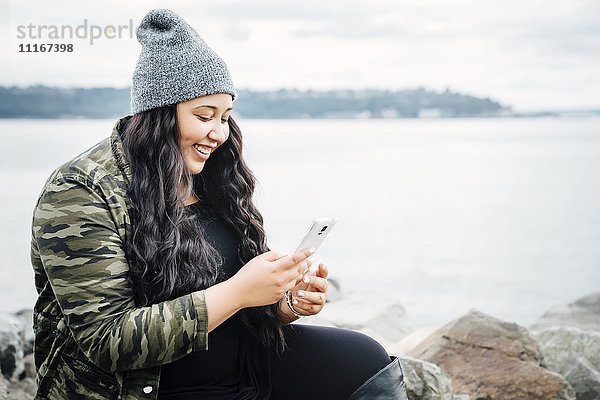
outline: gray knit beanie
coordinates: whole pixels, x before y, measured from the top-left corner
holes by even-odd
[[[150,109],[188,100],[206,95],[218,93],[229,93],[235,100],[236,92],[227,65],[203,40],[197,32],[180,17],[169,9],[155,9],[146,14],[136,32],[138,41],[143,45],[133,76],[131,90],[131,113],[135,114]]]

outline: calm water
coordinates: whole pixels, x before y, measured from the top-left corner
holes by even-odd
[[[416,326],[444,323],[474,307],[498,317],[527,325],[551,306],[600,289],[600,118],[578,119],[536,119],[362,120],[239,120],[245,135],[247,160],[260,182],[256,200],[264,216],[271,248],[291,252],[315,216],[336,215],[340,221],[319,252],[318,259],[326,262],[349,296],[381,296],[403,302]],[[31,211],[44,181],[54,168],[110,134],[114,120],[0,120],[4,145],[0,149],[1,220],[3,224],[0,243],[2,278],[0,282],[0,310],[15,310],[33,305],[35,297],[29,254]]]

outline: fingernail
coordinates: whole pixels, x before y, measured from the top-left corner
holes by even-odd
[[[305,284],[306,283],[309,283],[310,279],[309,276],[305,276],[303,280]]]
[[[305,296],[305,293],[302,291],[298,291],[297,296],[302,298],[303,297]]]
[[[294,305],[297,305],[298,304],[298,300],[294,299],[293,302]]]
[[[316,249],[313,247],[312,246],[309,250],[309,251],[311,254],[316,252]]]

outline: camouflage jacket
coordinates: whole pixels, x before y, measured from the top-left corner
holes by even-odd
[[[146,307],[136,307],[128,277],[128,269],[124,247],[131,228],[125,189],[131,176],[130,167],[125,158],[118,129],[127,116],[116,122],[111,136],[56,169],[47,180],[34,208],[32,227],[31,259],[35,274],[35,285],[39,295],[34,308],[34,328],[35,336],[34,355],[37,371],[38,399],[156,399],[161,365],[176,360],[194,351],[207,349],[208,317],[203,290]]]

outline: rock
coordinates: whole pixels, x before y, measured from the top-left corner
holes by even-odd
[[[18,382],[11,382],[4,378],[4,376],[0,373],[0,400],[29,400],[34,399],[36,390],[35,387],[35,383],[32,379],[28,378],[24,381]]]
[[[30,353],[24,357],[24,372],[23,372],[21,377],[35,379],[36,377],[36,370],[33,353]]]
[[[547,368],[564,376],[575,390],[578,399],[595,399],[600,398],[600,332],[580,329],[575,327],[553,327],[538,332],[534,331],[530,333],[540,345]]]
[[[390,346],[385,349],[391,354],[406,354],[416,347],[419,343],[436,331],[440,327],[422,327],[413,332],[409,334],[400,341]]]
[[[23,357],[23,341],[19,332],[21,325],[19,321],[11,316],[6,314],[0,314],[0,369],[5,377],[9,380],[16,380],[24,370]]]
[[[0,400],[8,400],[8,393],[7,386],[7,382],[3,375],[1,373],[0,375]]]
[[[572,303],[565,305],[558,305],[545,312],[530,328],[533,330],[540,330],[554,326],[572,326],[587,330],[593,330],[600,331],[600,291],[581,298]]]
[[[577,400],[594,400],[600,398],[600,373],[589,364],[585,358],[578,358],[574,365],[564,376],[572,384],[577,396]]]
[[[339,282],[335,279],[332,278],[328,278],[328,286],[326,303],[329,303],[337,301],[341,299],[342,297],[341,286]]]
[[[350,298],[346,296],[339,300],[325,306],[318,315],[298,320],[296,323],[339,327],[359,331],[377,339],[385,348],[399,341],[414,329],[409,321],[404,308],[400,303],[388,303],[373,296],[354,296]]]
[[[34,336],[33,325],[33,309],[23,309],[12,315],[17,319],[19,323],[19,333],[21,337],[24,344],[23,350],[25,355],[33,353]]]
[[[532,399],[575,399],[575,392],[566,380],[558,374],[542,367],[543,358],[539,345],[535,342],[524,328],[516,324],[502,321],[477,311],[472,310],[466,315],[449,323],[432,334],[411,351],[407,355],[437,364],[447,374],[451,377],[454,393],[476,399]]]
[[[408,398],[412,400],[453,400],[453,396],[451,380],[437,365],[417,359],[402,356],[400,359],[404,375],[405,386],[407,391]]]
[[[23,399],[32,399],[34,398],[37,391],[37,386],[34,378],[30,378],[28,377],[21,380],[15,385],[18,389],[19,390],[23,392]]]

